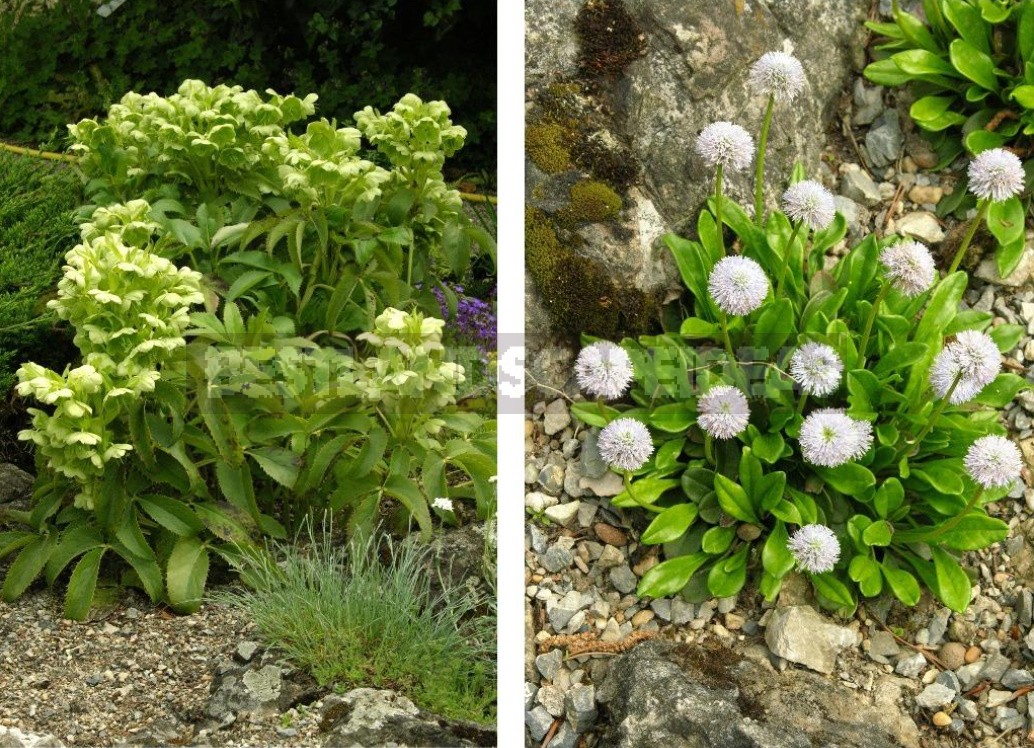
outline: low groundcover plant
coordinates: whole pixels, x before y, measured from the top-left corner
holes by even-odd
[[[1002,499],[1020,477],[1022,458],[999,422],[998,413],[1027,383],[1014,373],[1003,373],[1001,352],[1013,349],[1023,331],[1013,324],[992,325],[992,313],[959,309],[968,278],[953,265],[942,278],[926,246],[902,237],[868,235],[838,260],[828,253],[847,233],[828,191],[796,170],[778,210],[753,216],[721,193],[724,175],[745,171],[755,156],[752,137],[740,126],[719,122],[703,130],[696,150],[716,172],[715,194],[697,222],[697,240],[666,236],[688,292],[687,311],[680,329],[621,342],[589,341],[576,362],[577,383],[591,400],[574,404],[573,413],[590,428],[602,459],[625,478],[625,491],[612,500],[617,507],[641,507],[652,517],[641,541],[664,546],[664,560],[642,575],[638,594],[657,598],[678,593],[692,599],[736,594],[752,579],[766,599],[775,599],[787,574],[796,567],[810,579],[820,604],[845,612],[854,609],[859,599],[888,591],[908,606],[916,604],[924,586],[954,611],[965,610],[971,598],[971,581],[960,563],[960,552],[982,548],[1007,537],[1008,525],[987,513],[984,505]],[[1011,160],[999,158],[1006,166],[970,183],[985,204],[1016,194]],[[767,76],[751,74],[750,81],[769,101],[760,143],[766,143],[774,99]],[[795,79],[797,67],[780,59],[779,73]],[[754,193],[758,210],[764,205],[760,180]],[[985,183],[1002,181],[1000,195]]]

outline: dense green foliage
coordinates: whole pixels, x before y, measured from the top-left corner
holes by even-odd
[[[877,49],[880,58],[865,69],[866,78],[885,87],[909,85],[916,99],[910,113],[916,124],[930,135],[943,166],[966,150],[971,154],[1006,145],[1026,146],[1034,129],[1034,2],[1030,0],[922,0],[925,21],[895,6],[893,22],[867,22],[867,26],[883,38]]]
[[[60,276],[61,258],[75,243],[76,231],[72,213],[82,200],[81,180],[71,170],[34,159],[0,154],[0,401],[6,401],[18,366],[31,356],[48,366],[61,368],[76,354],[69,337],[54,327],[53,320],[45,314],[45,299]],[[0,407],[0,421],[9,424],[12,432],[23,426],[21,409],[4,402]],[[26,463],[21,449],[0,437],[0,459]]]
[[[962,467],[968,445],[985,434],[1003,434],[998,412],[1027,384],[1016,374],[1002,373],[971,401],[954,406],[930,393],[930,369],[942,346],[963,330],[986,330],[1002,352],[1013,349],[1024,330],[1016,325],[991,326],[993,313],[958,309],[968,282],[964,272],[948,274],[914,299],[894,290],[881,269],[881,250],[900,238],[868,236],[832,265],[825,252],[845,236],[846,224],[841,215],[809,241],[782,212],[772,212],[761,228],[729,198],[721,198],[721,228],[732,232],[733,244],[721,241],[714,200],[699,216],[696,241],[669,234],[666,239],[688,291],[688,312],[679,330],[623,342],[636,370],[630,405],[616,408],[595,401],[575,404],[574,413],[586,424],[602,427],[623,415],[649,425],[656,452],[613,501],[619,507],[642,507],[654,517],[641,539],[647,544],[663,544],[667,559],[644,574],[638,592],[655,598],[680,593],[690,598],[734,596],[751,578],[766,598],[773,600],[796,561],[787,546],[788,527],[823,523],[843,538],[840,559],[834,570],[808,575],[820,602],[834,609],[853,610],[860,594],[869,598],[887,590],[909,606],[919,601],[921,583],[953,610],[964,611],[971,598],[970,581],[958,561],[959,552],[981,548],[1006,537],[1008,525],[985,513],[981,503],[1004,497],[1007,488],[980,492]],[[807,462],[800,441],[803,415],[824,408],[844,408],[848,416],[871,427],[875,442],[859,457],[828,468]],[[750,315],[725,317],[708,291],[712,269],[726,254],[725,246],[757,262],[776,287]],[[844,364],[839,386],[825,397],[802,395],[788,373],[791,354],[808,341],[830,346]],[[736,437],[720,440],[706,434],[698,421],[700,396],[719,383],[738,387],[749,400],[750,421]]]
[[[63,143],[66,123],[103,112],[126,91],[169,91],[185,78],[236,82],[247,88],[316,92],[325,115],[345,121],[362,103],[384,108],[410,90],[424,97],[449,100],[471,135],[471,148],[456,168],[492,170],[495,162],[495,3],[453,0],[373,0],[296,0],[277,4],[260,0],[217,0],[184,6],[159,0],[128,0],[107,17],[97,14],[94,0],[62,0],[41,11],[37,0],[14,0],[0,16],[0,136],[30,142]]]
[[[492,261],[493,238],[471,225],[441,174],[446,158],[462,147],[465,131],[450,121],[448,106],[407,94],[389,113],[367,108],[355,116],[359,128],[337,128],[325,119],[310,121],[301,136],[284,128],[313,114],[313,100],[186,81],[173,97],[127,95],[102,121],[85,120],[70,128],[94,204],[82,208],[81,243],[69,251],[56,298],[46,305],[73,327],[82,365],[55,371],[33,362],[18,369],[18,393],[34,402],[32,427],[18,436],[37,445],[42,470],[32,511],[13,514],[29,528],[0,534],[0,556],[17,552],[0,594],[10,601],[42,574],[50,584],[72,566],[65,612],[70,619],[86,616],[104,564],[152,597],[185,612],[197,609],[205,592],[210,550],[231,564],[265,537],[283,538],[311,515],[340,514],[352,535],[368,535],[381,520],[403,532],[416,527],[426,540],[433,530],[430,505],[436,498],[472,499],[482,520],[494,512],[495,422],[456,406],[464,369],[450,360],[440,340],[444,323],[419,311],[425,305],[440,313],[436,290],[455,308],[455,293],[443,278],[461,281],[478,256]],[[363,139],[388,162],[382,167],[358,154]]]
[[[495,717],[495,632],[494,597],[455,581],[436,570],[437,563],[450,564],[448,559],[437,560],[410,540],[390,545],[379,555],[373,543],[342,544],[325,534],[301,547],[276,544],[273,555],[254,554],[241,559],[242,575],[249,583],[249,589],[224,593],[218,597],[244,610],[264,640],[286,654],[293,663],[311,672],[319,683],[346,690],[360,686],[400,690],[423,709],[450,718],[488,723]]]

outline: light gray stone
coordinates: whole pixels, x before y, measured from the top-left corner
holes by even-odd
[[[614,587],[619,591],[625,594],[631,593],[637,587],[638,579],[627,564],[623,564],[612,569],[609,574],[609,578]]]
[[[849,629],[833,623],[810,606],[789,606],[772,610],[765,633],[766,643],[774,654],[785,659],[823,673],[831,673],[835,667],[837,653],[842,649],[857,645],[857,635]]]
[[[563,660],[563,655],[560,649],[554,649],[547,653],[539,655],[535,659],[535,665],[539,672],[546,681],[552,681],[561,667]]]
[[[571,416],[566,402],[563,398],[558,398],[547,405],[545,411],[543,423],[544,432],[548,435],[552,436],[562,431],[571,424]]]
[[[916,696],[916,704],[923,708],[932,710],[941,708],[949,703],[954,699],[956,693],[953,689],[936,682],[925,687],[923,691]]]
[[[935,244],[941,241],[946,234],[934,214],[927,211],[915,211],[905,214],[896,220],[895,224],[896,232],[912,237],[928,244]]]
[[[28,499],[32,493],[35,479],[32,475],[9,463],[0,463],[0,505]]]
[[[894,164],[900,156],[903,143],[903,136],[898,112],[893,109],[888,109],[874,121],[865,138],[866,151],[873,166],[879,168]]]
[[[595,689],[593,685],[577,685],[567,692],[565,699],[565,712],[568,720],[574,730],[579,733],[584,732],[595,724],[598,714],[596,706]]]
[[[532,739],[541,742],[552,725],[554,719],[545,708],[540,705],[525,713],[525,724]]]
[[[581,504],[578,500],[547,507],[544,512],[545,517],[559,525],[565,527],[571,526],[578,514]]]
[[[842,195],[858,203],[871,207],[880,204],[882,199],[878,186],[868,173],[855,164],[846,164],[842,169],[840,191]]]

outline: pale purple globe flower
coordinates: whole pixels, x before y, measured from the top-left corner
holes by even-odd
[[[823,396],[830,394],[838,388],[841,381],[844,365],[838,354],[830,345],[810,341],[797,349],[792,356],[790,362],[790,375],[802,388],[808,394]]]
[[[724,312],[731,315],[747,315],[757,309],[763,302],[769,292],[769,281],[760,265],[752,259],[740,256],[724,257],[716,263],[708,279],[708,290],[716,305]]]
[[[936,267],[933,257],[925,245],[917,241],[907,240],[892,245],[881,251],[880,260],[885,268],[885,276],[895,288],[908,297],[915,297],[929,289],[936,278]]]
[[[596,444],[601,457],[609,466],[625,471],[634,471],[646,464],[653,452],[652,440],[648,430],[644,424],[634,418],[618,418],[608,424],[601,430]]]
[[[951,389],[950,403],[956,405],[969,401],[995,379],[1001,370],[1001,355],[995,342],[988,334],[968,329],[957,334],[954,340],[946,344],[935,358],[930,370],[930,384],[939,398],[945,398]],[[951,390],[953,383],[956,389]]]
[[[1024,187],[1025,177],[1022,162],[1013,152],[1000,148],[993,148],[982,152],[973,159],[968,168],[970,191],[979,198],[996,202],[1003,201],[1021,193]]]
[[[745,430],[749,422],[750,412],[746,396],[738,388],[726,385],[718,385],[708,390],[698,401],[698,413],[697,422],[703,430],[715,438],[723,440],[734,438]]]
[[[791,535],[788,542],[788,548],[801,569],[810,573],[823,573],[832,571],[840,556],[841,551],[840,544],[835,534],[829,527],[818,524],[810,524],[802,527]]]
[[[843,409],[822,409],[813,412],[805,418],[800,430],[799,439],[803,457],[808,463],[819,466],[832,468],[860,458],[866,454],[873,444],[872,423],[852,418]]]
[[[762,55],[751,67],[748,77],[749,84],[758,94],[771,95],[779,102],[792,102],[803,90],[806,80],[803,67],[798,59],[791,55],[781,52],[769,52]]]
[[[754,142],[752,136],[741,126],[725,121],[719,121],[706,126],[701,132],[696,141],[695,150],[711,168],[719,166],[731,171],[744,171],[751,165],[754,155]]]
[[[989,435],[975,440],[968,450],[964,460],[964,466],[967,472],[976,483],[984,488],[1003,488],[1012,486],[1020,477],[1023,461],[1021,453],[1015,443],[1005,437],[994,435]]]
[[[576,379],[580,389],[588,395],[609,400],[617,399],[623,396],[632,382],[634,374],[632,363],[628,353],[621,347],[609,341],[598,341],[582,349],[577,358],[575,366]]]
[[[803,180],[792,185],[783,193],[782,200],[783,210],[792,221],[803,223],[815,231],[823,230],[833,223],[836,213],[836,207],[832,193],[819,183],[812,180]]]

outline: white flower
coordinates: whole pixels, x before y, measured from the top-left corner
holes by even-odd
[[[836,536],[830,528],[819,524],[811,524],[802,527],[790,536],[787,546],[802,570],[812,573],[823,573],[831,571],[840,557],[840,545]]]
[[[719,121],[709,125],[702,130],[695,144],[696,151],[710,167],[720,166],[733,171],[743,171],[749,167],[754,157],[754,141],[750,134],[741,126],[725,121]]]
[[[577,358],[575,366],[576,379],[581,390],[589,395],[610,400],[619,398],[625,393],[633,379],[633,369],[631,359],[624,349],[610,341],[598,341],[582,349]]]
[[[432,505],[433,508],[448,512],[453,512],[453,503],[449,498],[439,497],[433,500]]]
[[[746,397],[738,388],[726,385],[718,385],[710,389],[699,400],[697,422],[703,430],[715,438],[724,440],[733,438],[745,430],[749,422],[750,412]]]
[[[872,425],[866,421],[862,421],[851,418],[841,409],[821,409],[810,414],[805,418],[800,430],[799,439],[804,459],[811,464],[826,467],[836,467],[864,456],[873,444]]]
[[[763,302],[769,291],[769,280],[759,264],[752,259],[740,256],[724,257],[716,263],[708,280],[708,290],[716,305],[727,314],[736,315],[746,315],[757,309]]]
[[[780,52],[768,52],[761,56],[751,67],[748,78],[751,87],[759,94],[772,95],[780,102],[791,102],[802,92],[806,80],[803,68],[799,60],[791,55]]]
[[[907,296],[915,297],[929,289],[936,277],[936,269],[934,260],[926,246],[920,242],[908,240],[889,246],[881,252],[880,259],[885,268],[885,275],[895,288]]]
[[[930,384],[939,398],[944,398],[958,378],[949,400],[951,404],[957,405],[971,400],[988,384],[996,378],[1001,368],[1001,355],[996,344],[987,334],[973,330],[961,331],[938,353],[931,367]]]
[[[964,465],[971,478],[983,488],[1010,487],[1019,478],[1023,465],[1021,453],[1014,442],[1002,436],[990,435],[975,440],[968,450],[964,460]]]
[[[630,418],[618,418],[603,428],[598,437],[597,445],[601,458],[609,465],[622,470],[631,471],[637,470],[645,464],[653,452],[653,445],[648,429],[640,421]]]
[[[1021,160],[1013,153],[1001,148],[994,148],[981,152],[970,164],[968,170],[970,191],[979,198],[997,202],[1006,200],[1021,193],[1024,187],[1025,175]]]
[[[818,231],[825,229],[833,222],[836,214],[836,207],[832,193],[816,181],[810,180],[803,180],[792,185],[784,192],[782,198],[783,210],[792,220],[806,224],[813,230]]]
[[[802,388],[808,394],[823,396],[830,394],[839,387],[844,366],[836,351],[830,346],[815,342],[809,342],[797,349],[792,356],[790,362],[790,375]]]

